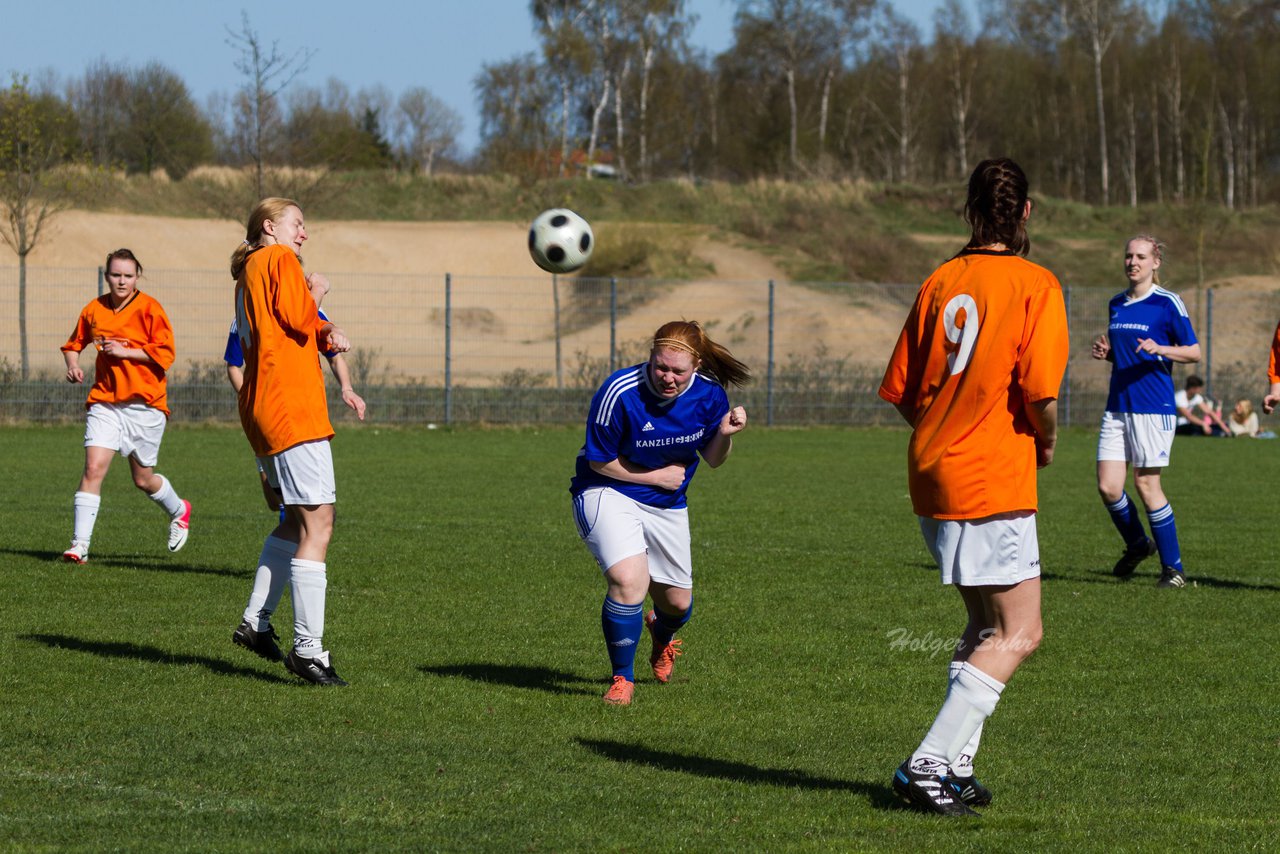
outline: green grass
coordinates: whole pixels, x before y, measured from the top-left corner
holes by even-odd
[[[1178,439],[1167,479],[1193,587],[1156,591],[1153,560],[1127,585],[1108,575],[1120,544],[1092,487],[1093,434],[1070,430],[1041,482],[1046,642],[1012,681],[986,731],[978,771],[997,799],[978,822],[949,822],[895,808],[887,785],[893,769],[918,743],[942,699],[947,655],[931,643],[958,634],[963,616],[958,596],[938,585],[906,498],[903,430],[747,430],[725,468],[700,474],[690,494],[698,600],[672,684],[654,685],[642,663],[634,706],[618,709],[600,703],[608,670],[597,623],[603,583],[572,527],[566,488],[581,429],[419,431],[349,428],[334,443],[341,501],[330,566],[327,641],[351,689],[314,690],[230,643],[271,516],[262,504],[248,447],[236,429],[174,427],[164,441],[161,470],[194,505],[192,541],[181,554],[167,554],[162,514],[133,487],[120,460],[109,474],[89,565],[77,569],[57,560],[69,537],[71,499],[82,462],[79,427],[5,427],[4,533],[0,545],[5,592],[0,644],[0,848],[7,850],[802,850],[1133,850],[1270,848],[1279,834],[1270,773],[1279,744],[1275,621],[1280,595],[1270,491],[1280,443]],[[902,633],[925,642],[918,651],[890,647]],[[276,621],[287,641],[292,618],[287,601]]]

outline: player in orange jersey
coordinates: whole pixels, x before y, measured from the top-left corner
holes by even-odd
[[[79,365],[80,352],[92,342],[97,349],[95,380],[86,400],[85,469],[74,499],[73,543],[63,554],[64,561],[86,564],[93,530],[100,505],[101,486],[116,452],[129,458],[133,482],[170,516],[168,549],[175,553],[188,542],[191,504],[177,495],[169,481],[154,471],[169,412],[166,397],[166,373],[175,359],[174,336],[168,319],[159,302],[136,288],[143,268],[130,249],[122,248],[108,254],[104,270],[108,291],[82,308],[75,330],[61,348],[67,368],[66,380],[78,384],[84,382],[84,372]]]
[[[991,793],[974,778],[973,763],[983,723],[992,712],[1008,679],[1041,640],[1040,563],[1035,517],[1037,507],[1036,470],[1052,462],[1057,436],[1057,397],[1069,354],[1066,315],[1061,287],[1051,272],[1022,258],[1030,248],[1025,226],[1032,207],[1023,170],[1009,159],[980,162],[970,178],[964,215],[973,232],[964,250],[938,268],[921,287],[892,355],[878,394],[894,405],[913,428],[908,451],[909,492],[927,545],[940,568],[943,583],[957,585],[969,619],[950,665],[947,695],[936,719],[916,751],[894,774],[894,793],[918,809],[948,815],[974,815],[970,806],[990,803]]]
[[[1263,409],[1265,414],[1271,414],[1280,404],[1280,324],[1278,324],[1274,334],[1269,359],[1268,374],[1269,388],[1263,399]]]
[[[325,559],[333,528],[336,487],[329,441],[333,436],[319,361],[320,349],[342,352],[350,348],[346,335],[329,321],[322,321],[301,267],[300,250],[307,237],[303,213],[295,201],[269,197],[259,202],[248,218],[245,241],[232,254],[231,271],[236,281],[234,304],[237,328],[244,356],[244,380],[237,396],[242,426],[272,489],[280,492],[287,516],[264,541],[252,592],[233,641],[266,658],[285,661],[286,669],[315,685],[347,685],[336,673],[329,653],[323,645],[327,576]],[[294,645],[287,657],[282,656],[270,618],[289,582],[294,612]]]

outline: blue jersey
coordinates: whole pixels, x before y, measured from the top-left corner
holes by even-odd
[[[233,319],[230,328],[228,340],[224,353],[224,363],[236,367],[243,367],[245,362],[242,346],[238,334],[237,320]],[[327,359],[333,359],[339,352],[335,350],[326,350],[321,352]],[[318,314],[321,320],[328,322],[328,318],[323,311],[318,309]]]
[[[730,407],[725,389],[706,375],[694,373],[688,386],[676,398],[664,398],[652,387],[647,363],[617,371],[607,379],[592,399],[586,426],[586,440],[578,456],[570,491],[574,496],[591,487],[608,486],[640,503],[661,508],[686,507],[686,490],[698,466],[698,453],[718,432],[720,423]],[[680,488],[674,491],[616,480],[594,472],[589,462],[607,463],[619,457],[651,470],[675,463],[686,464],[685,476]]]
[[[1152,339],[1158,344],[1168,346],[1188,346],[1198,343],[1184,304],[1178,295],[1154,285],[1143,298],[1129,299],[1125,291],[1112,298],[1109,304],[1108,338],[1114,363],[1106,409],[1111,412],[1132,413],[1176,414],[1171,361],[1137,349],[1139,339]]]

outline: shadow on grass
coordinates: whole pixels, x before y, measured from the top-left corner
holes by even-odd
[[[175,562],[176,558],[163,555],[147,555],[130,557],[96,554],[91,553],[89,561],[83,566],[84,571],[91,571],[97,567],[118,568],[168,572],[172,573],[210,575],[239,578],[252,578],[257,569],[229,569],[195,565]],[[62,552],[41,549],[0,548],[0,553],[27,557],[46,562],[62,562]],[[78,569],[77,565],[67,563],[68,570]]]
[[[605,683],[599,679],[587,679],[575,674],[543,667],[481,663],[449,665],[422,665],[418,668],[423,674],[453,677],[460,677],[487,684],[497,684],[544,691],[549,693],[591,695],[601,692]],[[579,687],[584,685],[596,686],[591,688]]]
[[[92,654],[106,658],[130,659],[159,664],[188,665],[200,666],[219,675],[250,678],[278,684],[302,684],[295,680],[249,668],[237,666],[216,658],[173,653],[154,647],[125,642],[93,641],[62,635],[40,634],[17,635],[17,639],[39,643],[55,649],[65,649]]]
[[[765,768],[741,762],[656,750],[638,745],[613,741],[578,738],[576,743],[612,761],[654,767],[660,769],[737,782],[800,789],[848,791],[864,796],[876,809],[896,809],[902,806],[892,793],[888,780],[873,783],[814,776],[800,770]]]
[[[1153,590],[1159,576],[1155,573],[1138,573],[1123,579],[1115,577],[1109,569],[1082,570],[1081,574],[1041,573],[1041,580],[1048,581],[1081,582],[1098,584],[1151,586]],[[1280,592],[1280,584],[1274,583],[1241,581],[1189,573],[1187,579],[1187,587],[1203,587],[1227,590],[1250,590],[1272,592]]]
[[[130,557],[98,556],[91,554],[90,559],[85,568],[90,571],[94,566],[185,574],[209,575],[236,578],[252,578],[257,569],[232,569],[203,566],[174,562],[176,558],[161,556],[134,556]]]

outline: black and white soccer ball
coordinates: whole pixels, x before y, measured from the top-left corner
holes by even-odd
[[[528,239],[528,246],[531,257],[540,268],[551,273],[569,273],[579,269],[589,260],[594,247],[594,237],[591,227],[585,219],[572,210],[561,208],[554,208],[542,212],[531,223]]]

